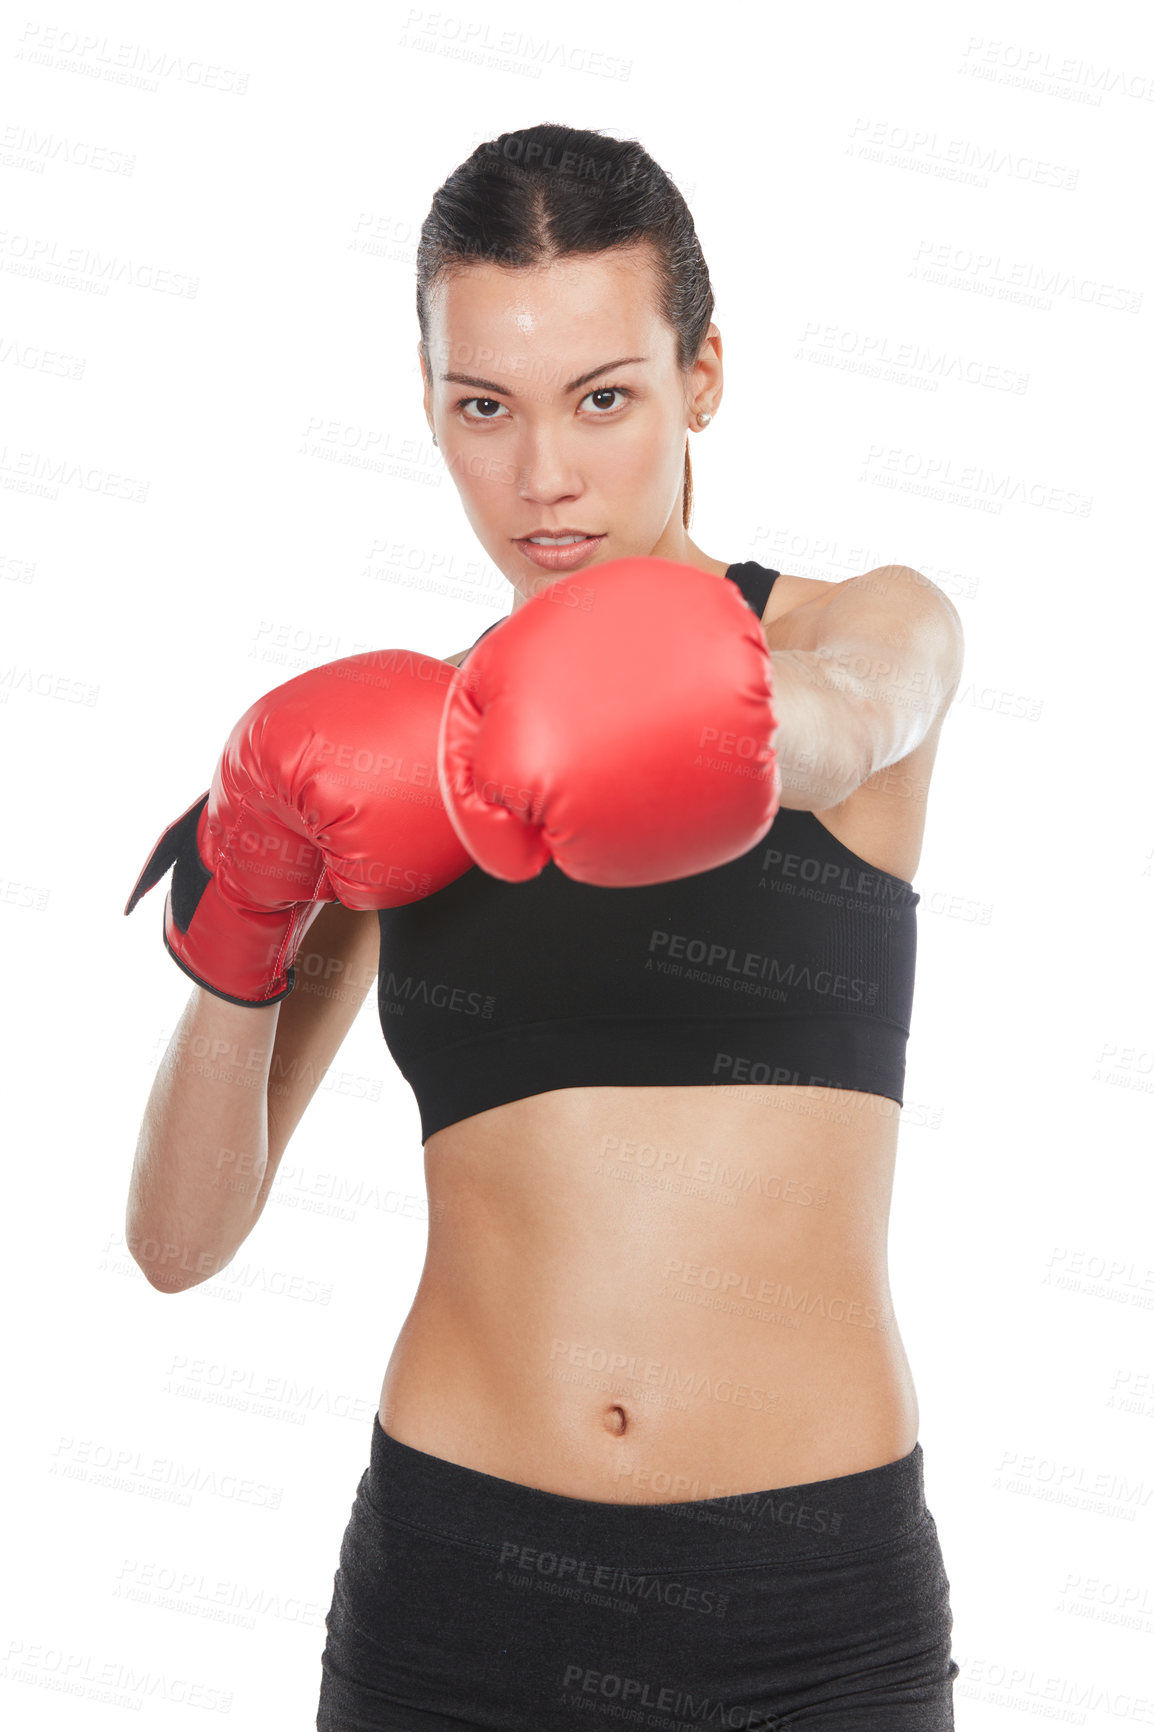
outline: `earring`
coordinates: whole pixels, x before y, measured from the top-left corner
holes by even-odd
[[[698,415],[698,420],[699,426],[706,426],[712,421],[712,414],[708,412],[703,412]]]
[[[437,437],[434,432],[432,435],[432,442],[434,446],[438,446],[438,442]]]

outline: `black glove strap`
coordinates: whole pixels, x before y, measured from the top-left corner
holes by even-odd
[[[201,863],[197,843],[197,828],[199,817],[209,798],[208,790],[163,832],[144,867],[124,909],[124,915],[130,914],[138,902],[176,862],[179,869],[174,874],[171,890],[173,918],[180,931],[186,932],[201,898],[213,876]]]

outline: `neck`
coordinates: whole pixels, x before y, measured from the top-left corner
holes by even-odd
[[[725,576],[733,562],[716,560],[706,555],[682,532],[676,552],[670,549],[664,535],[649,556],[666,559],[710,572],[717,575]],[[511,612],[515,611],[531,598],[519,590],[515,590]],[[577,578],[581,575],[580,571],[570,574]]]

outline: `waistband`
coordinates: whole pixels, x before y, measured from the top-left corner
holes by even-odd
[[[386,1433],[375,1413],[368,1482],[369,1498],[381,1516],[511,1562],[524,1552],[556,1555],[559,1575],[579,1565],[590,1573],[600,1567],[662,1570],[724,1568],[743,1563],[786,1563],[853,1552],[910,1534],[926,1515],[921,1441],[904,1458],[856,1473],[772,1489],[670,1503],[607,1502],[571,1497],[504,1479],[417,1450]]]

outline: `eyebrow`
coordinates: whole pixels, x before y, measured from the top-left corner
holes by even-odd
[[[623,366],[645,362],[649,357],[633,357],[620,359],[602,365],[568,383],[563,389],[568,394],[603,374]],[[492,381],[456,373],[444,373],[440,376],[443,382],[450,382],[491,391],[501,395],[516,396],[508,387]]]

